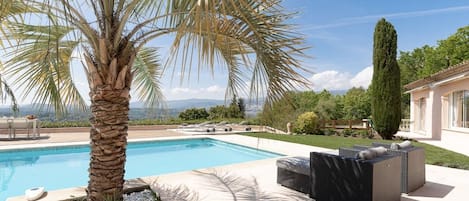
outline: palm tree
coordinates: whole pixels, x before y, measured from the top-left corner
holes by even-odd
[[[227,98],[245,92],[247,78],[251,84],[248,92],[253,96],[266,96],[271,102],[279,99],[288,91],[307,84],[306,79],[297,72],[302,69],[298,57],[303,55],[303,39],[284,21],[293,15],[285,13],[278,0],[169,0],[165,1],[143,0],[102,0],[72,1],[65,0],[47,1],[29,1],[26,5],[45,13],[37,15],[49,18],[48,22],[10,23],[8,36],[20,41],[13,47],[6,66],[10,75],[17,76],[17,82],[22,84],[28,94],[35,93],[35,101],[42,103],[51,103],[56,111],[64,112],[72,105],[82,109],[87,105],[78,92],[70,72],[72,52],[78,48],[83,51],[84,65],[90,89],[91,111],[91,153],[88,189],[88,200],[101,200],[111,197],[116,200],[121,200],[124,180],[130,93],[131,85],[141,92],[138,98],[149,101],[149,105],[157,105],[162,98],[157,77],[161,71],[157,57],[158,49],[145,48],[149,42],[162,37],[174,39],[168,60],[164,62],[165,67],[180,66],[182,74],[190,72],[193,65],[199,70],[206,66],[227,68],[228,74]]]

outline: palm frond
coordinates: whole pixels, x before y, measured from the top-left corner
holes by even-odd
[[[156,179],[151,185],[152,190],[157,193],[158,197],[162,200],[181,201],[198,201],[200,200],[199,195],[198,193],[191,190],[186,186],[183,185],[175,186],[160,184],[159,184]]]
[[[22,24],[16,24],[13,37],[20,41],[16,47],[11,47],[8,55],[11,59],[5,64],[9,67],[5,74],[14,77],[19,87],[24,89],[23,97],[33,94],[33,102],[37,103],[50,109],[50,103],[58,115],[63,114],[71,107],[75,109],[86,110],[86,104],[72,79],[70,69],[70,65],[72,53],[79,43],[79,41],[65,40],[66,36],[74,29],[70,27],[57,25],[53,26],[38,26]]]
[[[147,106],[154,107],[159,105],[164,102],[164,97],[160,87],[161,85],[160,81],[161,75],[161,67],[157,48],[142,48],[138,53],[132,69],[133,79],[133,85],[135,90],[138,94],[138,99],[145,102]]]
[[[18,103],[15,95],[11,87],[10,86],[1,74],[0,75],[0,101],[3,103],[7,101],[9,99],[11,103],[10,102],[12,112],[16,115],[19,111]],[[3,72],[3,65],[4,64],[0,63],[0,71]]]
[[[9,21],[18,22],[22,21],[20,15],[28,11],[28,7],[21,1],[1,1],[0,4],[0,34],[4,36],[9,32]],[[3,40],[0,40],[0,46],[4,47]],[[9,19],[11,20],[6,20]]]
[[[198,175],[200,179],[200,183],[207,189],[216,192],[224,192],[222,193],[218,193],[218,196],[224,196],[222,200],[230,200],[249,201],[253,200],[260,201],[285,201],[289,200],[291,201],[295,201],[305,200],[306,195],[299,195],[295,193],[289,193],[292,191],[272,192],[268,192],[261,188],[255,177],[243,177],[232,172],[226,172],[214,170],[208,170],[206,171],[193,171]]]
[[[236,84],[230,91],[237,92],[234,88],[240,88],[241,76],[234,76],[244,72],[239,68],[243,66],[252,75],[249,81],[251,83],[250,94],[255,97],[264,96],[272,101],[279,100],[287,92],[302,87],[308,87],[309,81],[297,71],[310,72],[302,67],[299,58],[304,57],[303,51],[306,47],[302,47],[303,39],[300,34],[294,32],[292,27],[283,22],[294,14],[283,14],[282,9],[277,2],[270,3],[260,0],[223,0],[221,1],[199,1],[191,4],[174,1],[180,3],[178,10],[188,10],[184,15],[175,15],[170,21],[176,28],[176,39],[173,44],[171,57],[167,65],[174,64],[179,59],[183,60],[180,65],[182,72],[190,71],[192,66],[198,66],[200,72],[201,66],[209,66],[213,68],[220,57],[224,59],[229,70],[229,85]],[[199,61],[198,65],[194,65],[192,61],[196,56]]]

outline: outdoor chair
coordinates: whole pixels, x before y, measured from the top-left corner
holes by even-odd
[[[389,153],[394,154],[401,156],[402,172],[402,180],[401,193],[407,193],[412,192],[422,187],[425,183],[425,150],[421,147],[415,147],[411,145],[407,147],[395,149],[391,149],[391,144],[373,142],[371,146],[383,146],[387,148]]]
[[[17,128],[18,129],[25,129],[27,133],[27,136],[29,139],[30,135],[30,129],[32,129],[33,128],[32,123],[33,122],[29,122],[26,118],[14,118],[13,120],[12,118],[11,128],[14,136],[16,137]]]
[[[307,194],[310,194],[311,187],[310,170],[310,158],[306,157],[301,157],[294,157],[284,158],[278,159],[276,163],[277,165],[277,183],[288,188]]]
[[[12,136],[13,134],[11,130],[11,124],[12,120],[10,119],[4,118],[0,118],[0,129],[3,130],[7,130],[8,134],[8,139],[12,139]]]
[[[310,168],[311,188],[310,196],[317,201],[400,201],[401,177],[401,161],[400,157],[396,155],[386,154],[367,160],[355,158],[356,152],[345,153],[343,148],[341,153],[339,148],[339,155],[334,155],[326,153],[311,152]]]

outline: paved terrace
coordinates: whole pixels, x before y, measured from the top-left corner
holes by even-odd
[[[209,201],[222,200],[257,200],[261,199],[282,200],[312,200],[305,195],[288,189],[276,184],[276,172],[275,159],[267,159],[252,162],[248,162],[193,171],[182,172],[157,176],[150,176],[137,179],[149,184],[154,190],[158,189],[167,200],[174,200],[174,195],[189,197],[193,200]],[[422,201],[445,200],[450,201],[467,200],[467,186],[469,186],[469,171],[461,170],[430,165],[426,165],[426,176],[427,182],[425,186],[409,194],[402,194],[401,201]],[[165,128],[155,128],[149,129],[129,129],[129,141],[145,139],[152,140],[172,139],[196,137],[208,137],[262,149],[293,156],[297,155],[308,156],[310,151],[318,151],[335,152],[337,151],[322,148],[272,140],[236,135],[204,135],[192,136],[174,131],[160,130]],[[0,148],[36,146],[44,143],[49,144],[67,142],[88,142],[88,132],[50,133],[42,132],[40,139],[36,140],[0,141]],[[56,191],[51,191],[40,201],[58,200],[85,195],[84,186]],[[8,201],[16,201],[25,200],[22,196],[8,199]],[[155,161],[155,167],[159,166]]]

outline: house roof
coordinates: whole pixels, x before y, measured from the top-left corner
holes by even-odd
[[[447,79],[464,73],[469,73],[469,60],[467,60],[463,62],[447,68],[431,75],[422,79],[418,80],[417,80],[406,85],[403,87],[407,90],[412,90],[429,84]]]

